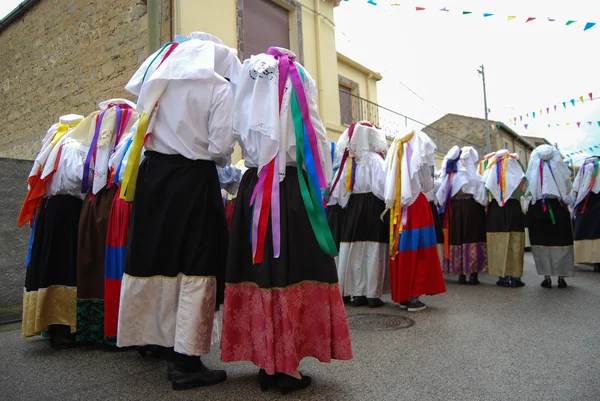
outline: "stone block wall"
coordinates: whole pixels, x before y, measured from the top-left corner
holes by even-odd
[[[31,231],[28,224],[21,228],[17,227],[17,219],[22,203],[27,191],[27,185],[26,180],[31,168],[31,161],[0,158],[0,307],[18,305],[22,302],[22,298],[26,269],[25,265]]]
[[[456,145],[460,147],[467,146],[474,146],[478,152],[480,156],[484,155],[486,142],[485,135],[485,122],[468,117],[449,114],[422,130],[429,135],[436,144],[439,152],[445,155],[452,147]]]
[[[121,97],[136,100],[122,88],[147,56],[147,25],[146,0],[113,0],[107,1],[85,0],[39,0],[31,9],[0,31],[0,153],[0,157],[32,159],[39,148],[41,139],[50,125],[57,121],[60,115],[74,113],[85,115],[95,110],[98,102],[116,97]],[[165,42],[171,39],[171,0],[161,0],[161,41]]]

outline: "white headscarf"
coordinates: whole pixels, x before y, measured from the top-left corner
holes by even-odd
[[[410,134],[395,139],[388,152],[385,169],[386,173],[385,197],[386,208],[391,209],[396,199],[396,190],[399,183],[397,177],[399,168],[401,168],[401,203],[404,207],[412,205],[421,192],[426,193],[433,188],[433,178],[431,172],[430,167],[435,165],[434,154],[436,147],[435,143],[424,133],[420,131],[416,131],[411,139],[407,142],[403,142]],[[398,154],[399,146],[403,146],[402,160],[398,160]]]
[[[373,125],[367,121],[361,121],[355,125],[352,137],[349,142],[348,147],[350,156],[357,159],[357,161],[367,153],[380,153],[384,154],[388,148],[388,144],[383,132],[374,127],[370,127],[362,124],[366,124]]]
[[[448,199],[454,196],[461,190],[467,194],[471,194],[477,202],[485,206],[487,199],[483,183],[482,178],[477,172],[475,166],[479,158],[477,151],[472,146],[466,146],[461,149],[457,146],[453,146],[444,158],[442,165],[441,176],[442,181],[436,196],[438,203],[445,207]],[[452,175],[448,170],[452,170]],[[454,167],[450,167],[453,163]]]
[[[600,179],[597,177],[594,182],[593,186],[589,188],[596,175],[600,174],[600,168],[598,173],[594,174],[595,167],[595,163],[600,163],[599,157],[594,157],[585,160],[578,173],[573,184],[573,190],[576,194],[575,207],[577,207],[587,196],[591,192],[596,194],[600,192]]]
[[[521,182],[525,175],[521,166],[518,160],[518,154],[514,153],[510,154],[508,150],[505,149],[495,152],[495,156],[490,159],[489,164],[484,174],[483,179],[485,186],[496,200],[500,206],[504,206],[505,202],[510,199],[515,190],[519,187]],[[502,159],[503,166],[503,171],[505,168],[506,183],[506,187],[504,191],[501,191],[497,173],[499,159]]]
[[[537,147],[532,153],[526,175],[533,204],[540,200],[546,195],[550,195],[566,201],[572,189],[572,185],[570,179],[570,170],[564,162],[560,153],[554,146],[545,144]],[[542,174],[540,174],[540,165],[542,165]]]

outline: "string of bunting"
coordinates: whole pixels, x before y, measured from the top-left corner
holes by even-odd
[[[548,22],[553,23],[559,23],[558,19],[553,17],[548,17],[540,18],[531,16],[529,17],[519,17],[515,15],[504,16],[506,17],[508,21],[523,19],[526,23],[530,23],[539,20],[547,19]],[[439,9],[416,6],[414,8],[416,12],[423,12],[429,10],[448,13],[452,11],[447,6]],[[398,2],[393,1],[390,3],[384,3],[383,1],[373,0],[367,0],[367,3],[374,6],[378,6],[381,4],[386,5],[388,4],[393,7],[399,7],[402,5]],[[584,26],[583,31],[586,31],[594,27],[598,23],[587,21]],[[463,10],[459,10],[458,13],[464,15],[479,14],[472,11]],[[566,26],[574,25],[580,21],[569,19],[563,24]],[[499,15],[492,13],[481,13],[484,18],[491,18]],[[345,2],[349,2],[349,0],[344,0]]]
[[[539,112],[533,112],[523,115],[509,119],[509,122],[515,124],[518,122],[516,121],[522,122],[524,118],[535,118],[544,114],[548,115],[554,112],[557,112],[557,109],[561,106],[556,104],[551,107],[547,107],[544,109],[540,109]],[[578,97],[578,99],[582,104],[586,101],[590,101],[595,99],[593,96],[593,92],[589,92],[587,96],[590,99],[586,99],[583,95]],[[578,103],[574,97],[570,101],[566,101],[562,102],[563,109],[567,108],[568,104],[571,104],[574,108]]]
[[[596,145],[594,145],[586,148],[565,154],[566,157],[569,158],[573,158],[571,157],[578,154],[582,154],[588,151],[591,152],[595,152],[594,148],[595,149],[600,149],[600,144]]]
[[[570,127],[572,123],[574,125],[576,124],[578,128],[581,128],[582,124],[586,123],[590,126],[594,125],[594,121],[579,121],[574,123],[570,122],[563,123],[562,125],[559,123],[548,123],[548,128],[559,127],[563,126]],[[527,130],[529,126],[530,125],[526,123],[522,125]],[[600,121],[597,121],[598,126],[600,127]],[[517,123],[513,123],[514,126]]]

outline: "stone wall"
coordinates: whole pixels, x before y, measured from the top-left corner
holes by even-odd
[[[0,31],[0,108],[2,115],[0,129],[0,157],[32,159],[39,148],[41,139],[50,125],[57,121],[60,115],[74,113],[85,115],[96,109],[99,102],[116,96],[136,100],[122,88],[147,56],[147,29],[146,0],[115,0],[107,1],[85,0],[39,0],[31,9]],[[171,37],[171,0],[161,0],[161,42],[169,41]]]
[[[449,114],[422,130],[431,137],[436,144],[440,153],[446,154],[452,147],[456,145],[461,147],[466,146],[474,146],[481,157],[485,154],[485,146],[486,142],[485,135],[485,122],[478,119],[462,116]]]
[[[486,138],[486,131],[485,120],[471,117],[452,114],[448,114],[422,130],[434,140],[438,147],[438,151],[445,154],[453,145],[464,146],[474,146],[478,152],[480,157],[485,156]],[[506,147],[510,152],[517,152],[523,165],[527,166],[528,160],[532,149],[526,149],[526,146],[503,128],[490,130],[490,135],[492,152]],[[496,124],[492,120],[491,124]]]
[[[17,219],[22,203],[27,191],[26,179],[31,168],[31,162],[29,161],[0,158],[0,307],[18,305],[22,302],[23,287],[25,282],[25,275],[26,269],[25,265],[28,249],[29,239],[31,231],[28,225],[21,228],[17,227]]]

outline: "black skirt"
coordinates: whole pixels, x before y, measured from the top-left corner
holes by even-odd
[[[36,222],[30,265],[27,270],[25,287],[26,291],[36,291],[41,288],[46,288],[58,285],[62,286],[77,287],[77,254],[79,221],[82,204],[82,200],[76,197],[68,195],[56,195],[44,200],[38,216]]]
[[[436,237],[436,243],[439,244],[443,244],[444,242],[444,236],[442,220],[439,214],[438,209],[434,202],[430,200],[429,204],[432,212],[435,227]]]
[[[328,223],[332,233],[336,246],[339,252],[342,233],[346,212],[341,206],[336,204],[327,207],[326,212]]]
[[[451,199],[451,210],[445,213],[450,213],[449,219],[448,236],[449,245],[457,245],[481,243],[486,243],[486,212],[485,207],[480,204],[471,197],[466,198],[457,198]]]
[[[228,232],[225,212],[220,192],[220,186],[215,163],[210,161],[191,160],[179,155],[167,155],[154,152],[146,152],[147,157],[141,165],[137,185],[126,258],[125,273],[137,277],[148,277],[157,276],[176,277],[181,273],[187,276],[215,276],[217,280],[217,302],[222,304],[224,291],[224,277],[228,240]]]
[[[345,243],[360,242],[389,243],[389,213],[384,217],[384,221],[381,220],[381,215],[385,209],[385,203],[381,200],[371,193],[363,193],[359,194],[352,194],[349,199],[346,209],[346,217],[340,241]]]
[[[550,214],[550,210],[544,211],[542,201],[540,200],[529,206],[526,217],[526,222],[529,232],[530,242],[532,246],[556,247],[572,246],[574,244],[570,213],[566,206],[557,199],[546,199],[547,208],[551,209],[554,216],[555,223],[553,223]]]
[[[308,280],[331,284],[339,282],[333,257],[327,254],[320,248],[310,223],[301,195],[296,167],[287,166],[285,179],[280,184],[281,226],[281,245],[279,258],[273,258],[271,226],[270,220],[267,229],[263,263],[254,266],[252,256],[251,231],[252,211],[250,202],[254,188],[258,181],[257,168],[251,168],[247,170],[241,181],[231,227],[230,243],[227,261],[226,282],[230,284],[250,282],[256,284],[261,288],[282,288]]]
[[[488,233],[522,232],[524,232],[525,226],[525,216],[522,211],[520,201],[510,198],[502,208],[494,198],[491,202],[488,207],[486,223],[486,229]]]
[[[600,239],[600,193],[596,194],[591,191],[586,200],[585,200],[578,205],[575,215],[574,233],[574,237],[576,241],[585,240],[591,240]]]
[[[69,326],[71,333],[75,332],[76,324],[78,231],[82,200],[76,197],[68,195],[56,195],[44,200],[36,221],[30,264],[26,272],[25,291],[23,301],[23,321],[22,326],[23,336],[27,337],[39,334],[48,329],[50,325],[60,325]]]

